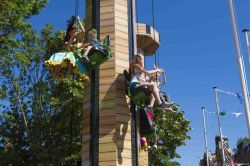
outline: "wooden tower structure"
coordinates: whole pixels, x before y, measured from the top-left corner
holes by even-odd
[[[129,60],[136,52],[136,47],[139,46],[147,54],[152,54],[159,46],[159,35],[156,41],[156,34],[153,28],[144,24],[135,24],[135,0],[86,0],[86,30],[96,28],[99,33],[98,36],[101,41],[108,35],[110,36],[110,42],[112,54],[112,58],[93,71],[89,82],[85,83],[85,88],[83,112],[83,124],[82,155],[82,166],[113,166],[120,165],[127,166],[148,165],[148,153],[139,151],[139,132],[137,132],[137,120],[135,113],[131,110],[129,98],[125,95],[123,71],[129,68]],[[136,41],[136,34],[144,44]],[[155,45],[153,51],[149,49],[152,45]],[[151,37],[153,31],[155,34]]]

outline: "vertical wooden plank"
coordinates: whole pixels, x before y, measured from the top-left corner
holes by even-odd
[[[116,75],[116,105],[117,105],[116,110],[117,110],[116,117],[116,124],[117,128],[116,132],[117,144],[117,165],[132,166],[131,133],[131,122],[130,124],[131,118],[129,104],[125,94],[124,87],[124,81],[123,70],[128,69],[129,65],[129,49],[128,20],[128,0],[116,0],[115,7],[115,51],[116,59],[115,63],[116,67],[115,69]],[[122,114],[118,112],[123,109]],[[123,59],[123,63],[119,63],[122,61],[119,59]],[[123,39],[121,40],[118,39]]]
[[[106,165],[115,166],[117,161],[116,148],[115,127],[116,122],[115,121],[115,107],[116,109],[115,100],[115,86],[114,82],[115,78],[115,63],[111,63],[116,59],[112,58],[100,66],[100,87],[99,96],[101,96],[99,103],[100,110],[99,115],[99,132],[100,136],[99,149],[100,149],[99,156],[99,165]],[[100,39],[105,39],[106,35],[110,35],[110,37],[114,36],[115,29],[114,28],[114,22],[115,18],[114,13],[114,0],[100,0]],[[115,43],[113,37],[110,41],[110,45],[113,53],[114,53]]]
[[[90,141],[90,83],[88,80],[86,83],[85,81],[84,92],[84,97],[83,101],[84,101],[83,107],[84,105],[83,112],[83,128],[82,145],[82,165],[86,166],[90,166],[90,157],[89,153]]]
[[[148,166],[148,151],[140,150],[139,155],[139,161],[140,159],[139,163],[141,163],[138,165],[143,166]]]

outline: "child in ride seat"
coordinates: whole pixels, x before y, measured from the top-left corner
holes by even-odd
[[[167,111],[172,112],[174,112],[171,108],[170,106],[175,103],[171,102],[170,101],[169,96],[164,92],[159,89],[164,85],[165,85],[166,81],[166,77],[164,69],[162,73],[157,72],[156,74],[151,75],[150,80],[147,81],[152,82],[156,82],[158,86],[159,90],[159,94],[162,102],[164,102],[169,108],[168,107]],[[158,68],[155,64],[153,68],[156,70]],[[160,76],[162,76],[163,80],[161,81],[159,80]]]
[[[52,70],[53,77],[55,78],[59,78],[63,76],[62,72],[61,74],[61,69],[64,68],[66,68],[66,78],[69,78],[70,75],[72,70],[73,66],[75,66],[75,62],[76,60],[73,53],[73,46],[76,41],[77,33],[77,29],[75,25],[76,19],[75,17],[71,17],[71,18],[68,22],[66,33],[65,37],[64,38],[65,45],[67,49],[67,51],[65,52],[61,52],[53,54],[48,61],[45,61],[45,64],[48,65],[50,70]]]
[[[149,76],[153,76],[151,75],[158,73],[156,72],[162,73],[163,71],[162,69],[148,70],[147,71],[144,67],[144,58],[142,54],[138,54],[133,57],[133,58],[129,68],[131,77],[130,85],[131,83],[131,89],[136,88],[141,86],[145,86],[151,90],[151,96],[149,105],[147,107],[151,109],[154,105],[155,101],[156,103],[156,107],[163,110],[167,109],[167,105],[161,101],[159,93],[159,89],[157,83],[152,81],[153,82],[149,82],[145,80],[144,74],[148,75]]]
[[[85,57],[88,57],[89,55],[89,51],[94,47],[100,47],[101,45],[101,44],[97,38],[97,32],[93,27],[92,29],[88,31],[87,40],[89,42],[85,43],[79,43],[77,44],[77,48],[81,50]],[[78,58],[80,58],[79,56]]]

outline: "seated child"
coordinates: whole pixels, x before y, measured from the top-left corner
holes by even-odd
[[[150,76],[158,72],[161,73],[164,71],[162,69],[148,70],[144,69],[144,66],[143,55],[139,54],[134,56],[132,61],[130,64],[130,72],[131,78],[130,85],[131,83],[131,88],[135,88],[141,86],[146,86],[152,92],[149,105],[147,107],[151,108],[151,110],[153,106],[156,101],[156,108],[164,110],[168,107],[161,101],[159,93],[159,89],[156,82],[149,82],[145,80],[144,74]]]
[[[67,68],[66,77],[66,78],[70,78],[69,77],[72,72],[72,69],[75,65],[76,60],[74,54],[73,55],[74,47],[74,43],[78,42],[77,41],[77,37],[78,33],[77,27],[75,26],[76,22],[76,18],[75,17],[71,17],[71,18],[68,22],[68,24],[65,37],[64,36],[64,40],[67,50],[67,52],[61,52],[53,54],[48,61],[45,61],[45,64],[48,65],[50,70],[52,71],[53,77],[58,79],[64,75],[61,73],[61,69],[66,68]],[[83,35],[85,31],[83,27],[82,32]],[[78,21],[80,24],[80,20],[78,16]]]

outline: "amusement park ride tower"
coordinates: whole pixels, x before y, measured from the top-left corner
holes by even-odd
[[[98,68],[91,72],[90,81],[85,83],[85,88],[83,112],[82,166],[95,166],[99,165],[108,166],[124,165],[125,166],[148,165],[148,153],[140,150],[139,142],[140,138],[138,127],[138,117],[136,118],[134,107],[130,107],[130,102],[125,93],[123,70],[128,70],[130,57],[137,53],[137,47],[143,50],[146,55],[151,55],[156,51],[159,46],[159,34],[150,26],[143,24],[137,24],[135,18],[135,0],[86,0],[86,31],[92,28],[96,28],[99,33],[98,36],[101,41],[108,35],[110,36],[110,44],[113,57],[103,64]]]

